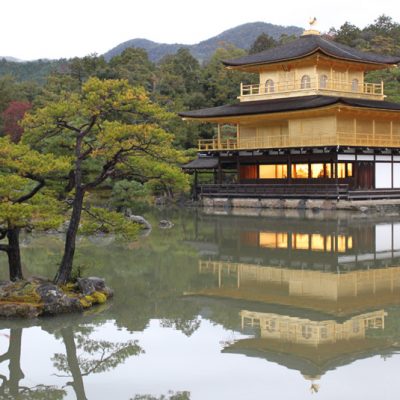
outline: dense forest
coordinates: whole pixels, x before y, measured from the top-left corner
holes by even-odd
[[[257,78],[251,75],[225,69],[220,61],[223,60],[261,51],[295,39],[295,35],[281,35],[278,39],[261,32],[248,50],[241,49],[228,42],[220,41],[219,47],[208,60],[202,63],[192,55],[189,48],[179,48],[175,54],[166,55],[157,62],[151,61],[147,52],[141,48],[130,47],[108,61],[103,56],[91,55],[81,58],[54,61],[42,60],[24,63],[11,62],[4,59],[0,62],[0,133],[18,137],[23,133],[18,123],[26,110],[40,106],[46,100],[58,93],[79,91],[85,81],[92,77],[103,79],[126,79],[131,85],[144,87],[153,102],[173,113],[183,110],[217,106],[235,101],[239,93],[240,82],[254,83]],[[324,35],[327,39],[339,42],[366,51],[396,55],[400,54],[400,24],[388,16],[382,15],[371,24],[362,29],[346,22],[338,29],[332,29]],[[182,149],[190,149],[196,147],[197,138],[208,138],[214,135],[212,127],[205,124],[193,124],[189,126],[177,116],[168,121],[167,129],[175,135],[175,147]],[[384,81],[387,100],[400,101],[400,75],[399,68],[368,73],[367,79],[372,82]]]

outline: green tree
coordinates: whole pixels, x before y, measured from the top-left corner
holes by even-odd
[[[121,79],[126,79],[131,85],[144,87],[147,91],[151,91],[154,89],[155,81],[155,66],[149,59],[146,50],[139,48],[127,48],[119,55],[112,58],[109,63],[108,74],[108,78]]]
[[[348,22],[346,22],[337,30],[333,28],[330,29],[330,35],[332,35],[335,41],[352,47],[356,47],[357,41],[359,41],[361,36],[361,30],[356,26]]]
[[[278,45],[282,45],[293,41],[299,38],[295,35],[293,34],[289,35],[287,34],[283,34],[279,37],[278,44]]]
[[[182,99],[182,103],[185,104],[187,100],[187,96],[197,92],[201,89],[200,82],[200,66],[198,61],[191,55],[189,50],[185,48],[180,48],[176,54],[165,56],[160,62],[158,66],[157,73],[158,78],[156,88],[156,93],[163,98],[158,100],[166,101],[166,99],[171,98],[178,100],[178,96]]]
[[[96,54],[91,54],[81,58],[76,57],[70,60],[68,64],[69,70],[69,75],[78,82],[80,87],[87,79],[93,76],[101,75],[106,68],[107,64],[103,56],[99,56]]]
[[[111,199],[112,203],[118,211],[123,211],[129,208],[145,208],[149,194],[149,190],[147,186],[135,180],[129,180],[125,179],[116,182],[113,186]]]
[[[362,29],[355,26],[348,22],[342,25],[338,30],[334,29],[330,29],[330,34],[335,41],[357,48],[364,51],[370,51],[382,54],[400,55],[400,24],[396,22],[390,17],[385,15],[381,15],[373,23]]]
[[[85,203],[85,195],[109,179],[119,180],[128,177],[140,178],[142,180],[158,180],[176,184],[182,188],[186,186],[187,179],[175,164],[181,159],[181,154],[172,148],[173,135],[165,131],[161,125],[170,115],[150,101],[144,89],[130,86],[126,80],[108,80],[102,81],[96,78],[91,78],[83,85],[80,93],[65,93],[64,98],[54,101],[26,116],[24,120],[25,135],[24,140],[42,151],[61,155],[65,154],[74,159],[65,191],[71,196],[72,211],[67,232],[63,257],[55,278],[56,283],[64,283],[70,280],[71,276],[77,233]],[[105,218],[104,211],[100,218]]]
[[[10,280],[23,279],[20,253],[19,236],[21,228],[38,229],[46,229],[57,226],[62,222],[60,218],[60,204],[55,197],[55,192],[44,186],[50,181],[67,172],[70,166],[67,158],[56,158],[50,154],[44,155],[32,150],[27,145],[14,144],[5,138],[0,138],[0,240],[7,239],[7,243],[0,243],[0,251],[6,252],[8,257]]]
[[[156,77],[154,89],[151,95],[154,101],[175,113],[175,116],[168,121],[168,128],[175,133],[175,146],[182,148],[186,148],[194,146],[199,135],[199,129],[194,125],[188,132],[187,125],[176,114],[179,111],[201,108],[207,105],[205,96],[202,89],[202,71],[199,62],[190,54],[189,50],[185,48],[180,48],[176,54],[165,56],[159,63],[156,70]]]
[[[265,33],[261,33],[256,39],[252,45],[249,50],[249,54],[253,54],[258,53],[277,46],[278,43],[275,40],[275,39]]]
[[[222,64],[222,60],[230,59],[240,57],[246,55],[245,51],[231,46],[217,49],[213,56],[203,69],[202,82],[203,93],[205,93],[208,106],[220,106],[232,101],[234,99],[239,95],[240,85],[241,82],[247,83],[251,83],[252,77],[248,74],[234,70],[228,69]]]
[[[366,81],[373,83],[377,83],[378,82],[383,81],[384,85],[384,92],[387,97],[386,100],[396,102],[400,102],[400,70],[397,68],[390,68],[392,69],[387,69],[369,72],[366,76]]]

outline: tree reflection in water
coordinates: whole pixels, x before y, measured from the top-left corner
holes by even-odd
[[[137,341],[131,340],[123,342],[114,342],[103,340],[95,340],[90,338],[89,335],[92,330],[90,326],[80,327],[80,332],[74,332],[73,327],[65,327],[61,329],[59,333],[64,343],[66,350],[66,354],[56,353],[52,359],[55,367],[64,374],[56,376],[61,377],[71,377],[73,381],[66,383],[74,388],[77,400],[87,400],[83,379],[82,378],[91,374],[104,372],[117,367],[120,364],[124,363],[126,359],[132,356],[137,355],[143,352]],[[83,355],[77,355],[77,349],[83,351]]]
[[[75,330],[70,326],[63,327],[53,335],[63,340],[66,350],[66,354],[56,353],[52,358],[53,364],[62,373],[55,376],[62,378],[73,378],[61,388],[54,386],[40,384],[33,387],[27,387],[20,383],[26,377],[21,368],[21,360],[22,328],[18,327],[10,329],[8,350],[0,356],[0,364],[8,360],[9,378],[4,375],[0,375],[1,384],[0,389],[0,399],[21,399],[62,400],[67,394],[65,388],[70,385],[75,393],[77,400],[87,400],[84,384],[84,377],[94,373],[106,372],[125,362],[127,358],[144,352],[136,341],[114,342],[102,340],[96,340],[89,337],[94,330],[94,326],[88,325],[84,326],[78,326]],[[77,350],[81,351],[81,355],[77,355]]]
[[[42,385],[40,384],[33,387],[22,386],[20,382],[25,376],[21,368],[21,354],[22,332],[22,328],[11,328],[9,336],[9,346],[7,352],[0,356],[0,364],[8,360],[9,362],[9,380],[5,375],[0,375],[2,382],[0,388],[0,399],[13,399],[17,398],[20,400],[28,399],[55,400],[60,400],[66,395],[66,391],[55,387],[55,386]]]

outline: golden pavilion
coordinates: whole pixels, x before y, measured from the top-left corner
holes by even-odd
[[[400,61],[400,57],[395,57],[363,52],[328,39],[314,29],[309,29],[296,40],[262,52],[223,62],[226,68],[255,74],[259,77],[255,84],[241,84],[238,103],[179,113],[183,119],[217,124],[216,134],[213,139],[200,140],[198,146],[198,158],[183,167],[186,171],[194,172],[197,196],[247,197],[280,197],[351,199],[400,197],[400,104],[386,101],[383,82],[371,83],[366,80],[366,74],[371,71],[395,67]],[[197,173],[206,171],[214,173],[213,184],[198,185]]]

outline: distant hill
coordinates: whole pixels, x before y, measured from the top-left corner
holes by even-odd
[[[5,58],[0,58],[0,77],[8,75],[14,78],[18,81],[22,81],[31,80],[40,83],[44,83],[46,80],[48,75],[53,71],[62,71],[66,66],[67,62],[65,59],[55,60],[40,60],[24,62],[7,61]]]
[[[0,60],[4,60],[3,59],[7,61],[16,62],[23,62],[23,60],[18,59],[14,57],[6,56],[0,56]]]
[[[225,31],[218,35],[194,45],[157,43],[146,39],[133,39],[120,44],[115,47],[104,54],[105,59],[109,60],[113,57],[122,53],[127,48],[132,47],[143,48],[148,52],[150,60],[156,62],[166,55],[175,53],[180,47],[188,48],[193,56],[201,62],[209,59],[222,42],[232,44],[239,48],[245,49],[249,49],[252,44],[261,33],[265,33],[271,36],[275,39],[279,39],[282,34],[299,36],[303,32],[303,28],[292,26],[284,26],[261,22],[254,22],[241,25]]]

